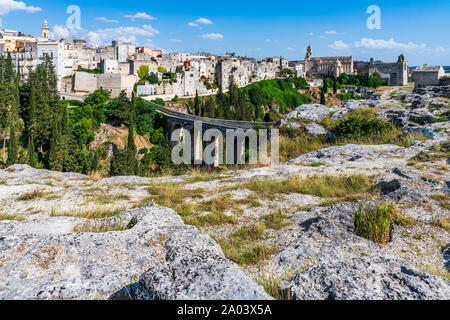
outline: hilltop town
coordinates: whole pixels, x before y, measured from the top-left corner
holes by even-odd
[[[50,39],[50,29],[46,20],[38,37],[14,31],[0,30],[0,131],[3,144],[0,165],[0,299],[16,299],[275,300],[450,300],[450,120],[450,78],[441,66],[420,66],[413,71],[401,51],[394,61],[357,61],[351,56],[315,57],[309,44],[304,60],[290,61],[280,56],[257,60],[232,53],[222,56],[206,53],[169,53],[114,40],[110,46],[88,46],[84,39]],[[195,134],[195,120],[220,133],[232,129],[279,132],[279,163],[226,166],[216,151],[214,166],[204,165],[202,130]],[[174,164],[170,158],[173,146],[183,143],[190,132],[194,137],[192,155],[198,165]],[[252,156],[244,141],[240,156],[245,160]],[[179,140],[169,139],[178,128]]]
[[[130,96],[138,82],[137,91],[140,95],[161,97],[168,101],[176,96],[181,97],[193,97],[197,91],[201,95],[214,94],[219,86],[228,88],[231,76],[240,88],[256,82],[288,76],[297,77],[304,77],[309,80],[319,79],[325,75],[333,75],[337,77],[343,74],[354,75],[372,75],[378,72],[387,85],[394,86],[406,85],[411,74],[405,56],[401,55],[393,62],[384,62],[375,60],[365,61],[354,60],[352,56],[332,57],[314,57],[312,47],[308,46],[304,60],[290,61],[282,57],[271,57],[259,60],[255,58],[236,56],[233,52],[222,57],[209,53],[163,53],[162,50],[135,46],[137,45],[114,40],[110,46],[88,45],[86,41],[81,39],[50,39],[50,28],[45,20],[39,36],[26,35],[16,31],[6,30],[0,31],[0,52],[11,53],[15,65],[19,64],[22,82],[26,80],[30,69],[34,69],[48,55],[53,62],[58,80],[58,88],[63,96],[80,99],[100,88],[108,90],[116,97],[124,89]],[[139,75],[140,66],[147,66],[147,74]]]

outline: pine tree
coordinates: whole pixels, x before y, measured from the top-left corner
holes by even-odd
[[[119,95],[119,96],[117,100],[117,107],[114,111],[114,116],[121,124],[125,123],[126,125],[129,118],[130,106],[130,102],[127,96],[126,90],[122,90]]]
[[[15,126],[13,121],[11,121],[10,128],[10,134],[8,144],[8,153],[7,166],[10,166],[15,164],[18,163],[18,143],[17,139]]]

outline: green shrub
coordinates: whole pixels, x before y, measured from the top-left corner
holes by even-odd
[[[355,137],[372,136],[381,135],[385,132],[391,130],[395,130],[395,127],[390,123],[377,119],[368,120],[366,119],[359,119],[355,117],[352,117],[348,119],[339,122],[334,130],[335,136],[349,138]]]
[[[394,216],[395,216],[393,203],[388,205],[379,205],[375,207],[368,205],[359,207],[355,214],[354,225],[354,233],[359,236],[377,243],[385,243],[391,241],[391,233]]]

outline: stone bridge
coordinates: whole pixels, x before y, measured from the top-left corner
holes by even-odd
[[[209,143],[203,141],[204,133],[208,130],[212,129],[216,132],[220,131],[223,137],[227,137],[227,130],[235,131],[241,129],[245,132],[253,128],[258,125],[270,127],[276,123],[226,120],[208,118],[177,112],[150,102],[157,107],[157,111],[168,117],[168,122],[169,140],[175,131],[179,132],[179,142],[189,132],[191,139],[191,158],[195,164],[203,164],[203,151],[207,145],[212,144],[217,148],[221,147],[219,144],[224,142],[218,140],[216,136],[210,137]],[[240,141],[235,139],[233,153],[229,153],[227,148],[227,156],[233,154],[236,163],[242,158],[245,151],[245,141]],[[219,163],[218,154],[215,157],[215,166]],[[201,130],[195,130],[201,122]],[[171,142],[173,148],[178,142]],[[240,146],[236,145],[239,143],[243,144]]]

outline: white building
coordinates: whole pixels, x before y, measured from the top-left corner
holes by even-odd
[[[419,66],[414,72],[415,83],[415,87],[418,88],[429,86],[435,86],[439,85],[439,79],[445,75],[445,71],[442,66]]]

